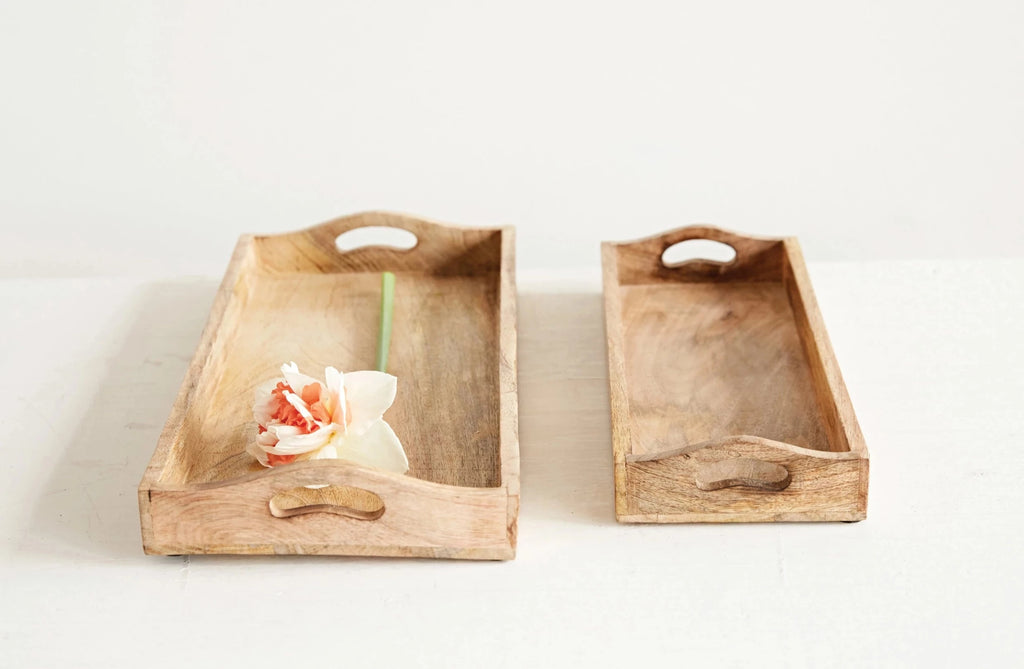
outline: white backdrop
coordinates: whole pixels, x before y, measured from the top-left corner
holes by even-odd
[[[166,2],[134,1],[97,3],[7,2],[0,5],[0,133],[0,275],[220,274],[240,232],[280,232],[369,208],[393,209],[466,225],[517,224],[520,268],[595,265],[598,240],[636,237],[698,220],[760,234],[799,234],[809,260],[1021,255],[1024,251],[1024,60],[1024,2],[839,2],[506,3]]]
[[[0,667],[238,666],[646,667],[658,664],[819,667],[1016,666],[1022,656],[1024,490],[1020,400],[1024,393],[1024,68],[1024,2],[891,0],[882,2],[590,2],[423,3],[106,1],[89,3],[0,0],[0,453]],[[135,491],[194,349],[237,235],[282,232],[352,212],[382,207],[466,225],[517,225],[522,506],[517,560],[499,564],[367,559],[142,556]],[[820,304],[872,456],[870,518],[858,524],[630,526],[615,524],[598,241],[633,238],[698,220],[761,235],[799,234]]]

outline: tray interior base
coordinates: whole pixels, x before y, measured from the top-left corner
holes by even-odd
[[[785,287],[781,282],[764,282],[676,283],[621,286],[623,332],[632,452],[640,456],[734,435],[753,435],[816,450],[834,450],[827,437],[808,363]]]
[[[380,274],[376,272],[326,273],[301,273],[248,275],[236,287],[232,331],[218,341],[204,370],[195,399],[185,418],[176,451],[163,475],[163,481],[190,484],[224,480],[262,469],[244,451],[255,430],[251,412],[254,388],[278,375],[281,363],[295,361],[303,372],[322,379],[324,366],[332,365],[343,371],[373,369],[379,316]],[[388,371],[399,378],[397,399],[385,417],[402,441],[410,461],[409,476],[443,484],[476,487],[500,487],[499,397],[493,390],[499,386],[498,322],[499,276],[496,272],[472,276],[441,276],[428,273],[399,273],[397,279],[393,331]]]

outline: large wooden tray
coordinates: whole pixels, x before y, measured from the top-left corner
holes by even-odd
[[[517,423],[514,244],[512,228],[475,229],[446,226],[394,214],[370,213],[335,220],[291,234],[241,237],[214,304],[210,319],[138,492],[144,549],[151,554],[224,553],[303,553],[489,559],[512,559],[515,553],[519,490]],[[280,364],[292,360],[317,375],[329,364],[345,371],[373,368],[380,301],[380,272],[387,270],[397,275],[389,373],[398,376],[398,394],[386,418],[401,439],[411,464],[407,476],[384,472],[339,460],[306,461],[264,470],[244,451],[255,430],[251,412],[254,387],[278,374]],[[406,252],[379,246],[339,252],[334,241],[341,233],[364,226],[400,227],[417,235],[417,245]],[[322,493],[307,493],[305,486],[326,485]]]
[[[705,226],[692,226],[630,243],[604,243],[602,249],[614,452],[616,515],[621,522],[858,521],[866,517],[869,456],[820,315],[796,238],[756,239]],[[675,266],[666,265],[662,254],[676,243],[702,238],[732,246],[736,257],[730,262],[691,260]]]

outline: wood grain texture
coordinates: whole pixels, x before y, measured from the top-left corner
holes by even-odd
[[[847,452],[821,452],[747,435],[741,435],[697,444],[654,456],[630,457],[622,464],[627,477],[626,512],[618,518],[624,522],[742,522],[863,520],[865,511],[857,506],[861,477],[867,477],[867,460],[859,455]],[[784,490],[776,491],[737,487],[706,491],[699,488],[695,480],[702,467],[713,462],[744,458],[785,467],[792,480]]]
[[[635,242],[603,245],[604,291],[615,465],[616,516],[626,522],[707,522],[793,520],[860,520],[866,516],[868,455],[826,334],[795,239],[754,239],[706,226],[691,226]],[[730,459],[755,460],[747,469],[778,473],[783,466],[792,478],[784,490],[773,491],[746,486],[702,490],[695,479],[715,463]],[[732,245],[737,257],[726,263],[696,260],[668,268],[661,260],[665,249],[688,239],[709,239]]]
[[[832,450],[816,409],[815,391],[785,291],[781,284],[769,282],[720,283],[682,283],[624,287],[622,291],[624,344],[627,379],[643,380],[630,386],[630,415],[633,453],[649,453],[736,434],[752,434],[817,450]]]
[[[370,213],[339,219],[288,235],[241,238],[214,305],[209,322],[140,489],[143,535],[147,551],[226,552],[213,536],[205,544],[194,536],[186,543],[160,536],[155,521],[151,490],[174,491],[173,499],[182,500],[209,483],[224,487],[217,496],[247,494],[255,488],[237,483],[250,475],[274,479],[287,467],[264,470],[243,451],[256,430],[250,413],[253,389],[277,374],[281,362],[295,361],[302,370],[317,377],[328,364],[347,372],[373,367],[379,300],[379,271],[396,273],[394,325],[388,371],[399,378],[397,398],[385,417],[402,441],[410,461],[408,476],[396,476],[393,485],[402,488],[416,480],[438,484],[458,496],[465,489],[485,489],[501,496],[505,549],[491,551],[491,557],[505,559],[514,553],[519,494],[516,384],[514,242],[511,229],[460,229],[393,214]],[[372,534],[374,542],[356,548],[352,526],[333,518],[338,536],[315,541],[318,551],[384,555],[454,553],[476,542],[472,534],[480,528],[464,513],[447,514],[465,525],[464,545],[447,533],[448,545],[405,553],[406,545],[378,543],[401,540],[401,534]],[[333,245],[340,233],[363,226],[401,227],[417,235],[418,244],[407,252],[374,246],[341,253]],[[263,515],[238,522],[270,519],[266,498],[253,503],[251,514],[262,504]],[[276,546],[275,551],[297,552],[303,540]],[[473,550],[471,557],[488,557],[487,551]],[[203,523],[193,523],[194,531],[201,533]],[[493,514],[489,505],[478,513]]]
[[[507,493],[504,488],[476,488],[448,486],[374,470],[342,461],[306,461],[264,472],[255,472],[234,480],[179,489],[157,487],[148,491],[154,539],[145,546],[148,553],[165,554],[214,553],[255,554],[318,554],[483,559],[511,559],[514,555],[506,523]],[[386,511],[376,520],[365,520],[328,513],[315,513],[280,519],[270,514],[269,501],[277,494],[303,485],[353,486],[371,491],[382,499]]]
[[[700,490],[711,491],[729,487],[738,487],[742,486],[774,491],[784,490],[791,483],[791,477],[785,466],[749,458],[732,458],[734,459],[719,460],[706,464],[698,468],[695,477],[695,483]]]
[[[333,513],[362,520],[375,520],[383,514],[386,508],[380,496],[365,489],[348,486],[316,485],[314,486],[301,486],[275,493],[268,503],[271,515],[277,518],[286,518],[309,513]]]

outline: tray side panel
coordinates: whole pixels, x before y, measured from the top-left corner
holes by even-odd
[[[391,212],[376,211],[357,214],[331,220],[304,230],[278,235],[254,237],[254,247],[261,271],[278,274],[283,273],[410,272],[427,272],[435,274],[468,276],[498,271],[501,263],[502,230],[494,228],[472,228],[447,225]],[[375,246],[360,248],[343,253],[338,252],[335,243],[339,235],[359,227],[397,227],[413,233],[418,240],[415,248],[404,250]]]
[[[219,349],[218,342],[225,331],[230,329],[240,303],[239,286],[244,284],[244,277],[253,260],[253,236],[244,235],[239,238],[224,276],[216,294],[210,314],[173,406],[159,438],[158,443],[140,483],[138,491],[141,527],[144,544],[153,541],[152,513],[148,491],[162,480],[181,478],[185,474],[178,456],[181,442],[189,436],[184,433],[186,417],[196,402],[205,375],[215,364]]]
[[[842,446],[835,450],[847,450],[868,456],[866,445],[820,312],[798,242],[795,238],[786,239],[787,260],[784,275],[784,281],[808,361],[824,421],[831,441]]]
[[[520,501],[520,464],[518,431],[517,300],[515,269],[515,243],[514,228],[502,228],[501,237],[501,265],[499,307],[499,335],[500,357],[499,381],[500,385],[500,438],[501,482],[507,493],[506,517],[508,538],[512,549],[516,548],[518,528],[517,523]]]
[[[760,438],[740,436],[722,440],[707,447],[698,447],[670,457],[645,461],[631,461],[626,464],[629,496],[628,510],[618,518],[625,522],[760,522],[783,521],[857,521],[866,518],[866,501],[860,494],[861,481],[867,478],[868,461],[853,453],[801,452],[797,449],[773,447]],[[772,491],[741,486],[709,491],[702,490],[695,484],[699,468],[704,465],[734,458],[752,458],[760,462],[782,465],[788,470],[792,480],[784,490]]]
[[[444,486],[335,461],[313,461],[278,469],[254,473],[234,482],[176,489],[156,488],[146,492],[152,512],[152,536],[144,543],[147,554],[195,554],[199,553],[367,555],[476,559],[513,559],[514,546],[506,525],[508,495],[505,488],[460,488]],[[309,484],[353,486],[373,492],[384,501],[384,514],[373,520],[356,519],[330,513],[312,513],[285,518],[273,517],[268,502],[276,493]]]
[[[632,452],[630,430],[631,424],[624,355],[622,312],[618,265],[618,246],[605,241],[602,245],[602,264],[606,342],[609,373],[609,393],[614,469],[615,507],[617,516],[628,513],[628,498],[625,459]]]
[[[718,282],[723,280],[738,281],[780,281],[784,261],[784,251],[781,239],[764,239],[749,237],[711,226],[696,225],[679,228],[647,238],[613,245],[616,262],[616,282],[623,286],[666,282]],[[697,239],[712,240],[732,246],[736,254],[734,261],[723,263],[695,259],[676,266],[666,266],[662,260],[662,254],[676,243]]]

